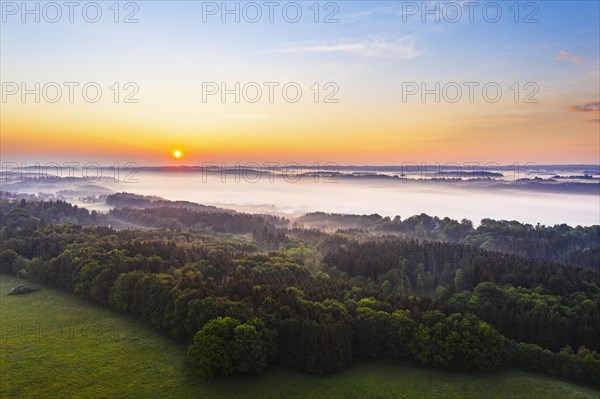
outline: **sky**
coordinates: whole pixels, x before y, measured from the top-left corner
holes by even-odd
[[[335,2],[241,2],[157,1],[80,3],[72,11],[62,3],[28,2],[2,2],[0,69],[2,85],[0,153],[3,162],[97,162],[103,164],[135,162],[141,165],[197,165],[207,162],[277,162],[397,165],[408,162],[445,163],[477,163],[600,164],[600,3],[596,1],[450,2],[339,1]],[[177,149],[184,155],[177,160],[171,154]]]

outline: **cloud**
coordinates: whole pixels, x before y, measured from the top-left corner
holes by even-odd
[[[571,53],[565,50],[560,50],[558,54],[555,59],[557,60],[564,61],[568,61],[577,64],[581,64],[585,62],[587,57],[583,56],[579,56]]]
[[[424,49],[418,49],[414,38],[410,36],[406,36],[395,40],[387,40],[376,38],[365,39],[358,41],[352,41],[322,42],[310,42],[295,46],[279,49],[280,52],[289,53],[316,53],[320,54],[339,53],[353,54],[361,56],[373,56],[398,59],[410,59],[415,58],[424,53]]]
[[[572,112],[579,112],[583,113],[594,112],[599,112],[600,110],[600,102],[589,102],[591,103],[586,103],[579,105],[571,105],[567,107],[568,110]]]
[[[567,111],[581,113],[588,115],[589,114],[594,114],[598,115],[600,112],[600,102],[589,102],[584,104],[576,105],[571,105],[567,107]],[[585,122],[592,123],[600,123],[600,118],[596,117],[590,119],[586,119]]]

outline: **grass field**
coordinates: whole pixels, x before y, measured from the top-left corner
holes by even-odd
[[[258,377],[219,379],[208,382],[197,378],[184,363],[185,346],[156,331],[137,319],[117,313],[106,308],[78,300],[69,294],[27,283],[41,291],[17,296],[6,296],[11,287],[24,281],[4,275],[0,277],[0,313],[2,328],[0,351],[0,398],[284,398],[544,398],[600,398],[600,392],[591,388],[517,370],[488,374],[469,374],[424,368],[410,364],[372,363],[356,363],[351,370],[328,377],[316,377],[282,368],[273,368]]]

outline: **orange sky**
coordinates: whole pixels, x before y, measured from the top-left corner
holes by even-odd
[[[499,111],[499,106],[464,104],[459,108],[456,104],[403,104],[404,112],[393,112],[392,107],[370,110],[333,105],[327,113],[309,103],[293,112],[279,108],[265,117],[243,114],[238,118],[231,118],[217,106],[194,119],[152,110],[137,104],[129,104],[133,112],[114,112],[115,105],[92,108],[90,104],[80,105],[75,113],[71,107],[54,104],[17,104],[3,104],[1,147],[3,160],[82,160],[99,162],[105,160],[133,161],[143,164],[198,164],[205,161],[218,162],[335,162],[341,164],[398,164],[404,162],[481,162],[598,163],[599,143],[598,124],[590,121],[590,115],[569,111],[559,103],[534,107],[524,112],[509,104]],[[185,157],[176,161],[170,156],[174,149],[183,150]],[[169,124],[173,117],[179,122]]]

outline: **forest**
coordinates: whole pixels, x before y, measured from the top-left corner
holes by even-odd
[[[491,371],[516,366],[600,386],[600,275],[597,262],[600,227],[532,226],[513,222],[485,220],[474,230],[472,223],[419,215],[405,220],[368,216],[369,224],[354,223],[362,218],[349,215],[349,223],[334,222],[345,217],[322,214],[308,217],[329,225],[309,225],[307,219],[294,221],[267,215],[255,215],[163,203],[156,207],[136,209],[125,207],[101,214],[63,202],[10,201],[0,201],[0,271],[64,290],[84,300],[94,301],[143,319],[188,345],[188,362],[204,379],[219,375],[256,374],[277,363],[312,374],[324,375],[347,369],[355,359],[404,359],[433,366],[465,370]],[[116,228],[118,221],[129,228]]]

